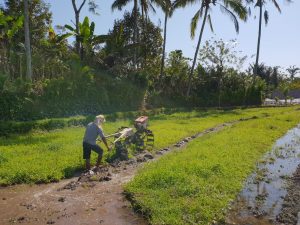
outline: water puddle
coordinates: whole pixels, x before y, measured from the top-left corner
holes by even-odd
[[[272,150],[258,163],[256,171],[248,177],[243,190],[242,190],[237,199],[232,205],[227,216],[226,220],[226,224],[250,225],[267,225],[276,224],[276,216],[280,213],[285,195],[287,194],[287,179],[292,176],[300,163],[300,124],[297,127],[287,132],[287,134],[281,138],[277,140]]]

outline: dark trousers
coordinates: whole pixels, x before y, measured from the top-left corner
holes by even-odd
[[[85,142],[83,142],[83,159],[90,159],[91,151],[92,150],[98,154],[98,155],[102,157],[103,153],[103,149],[98,145],[95,144],[95,145],[90,144]]]

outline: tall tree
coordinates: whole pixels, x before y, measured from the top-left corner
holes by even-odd
[[[26,59],[26,78],[30,80],[32,80],[32,69],[31,60],[32,62],[31,53],[30,37],[29,22],[29,13],[28,0],[24,0],[24,21],[25,39]]]
[[[154,0],[154,1],[163,11],[165,15],[164,20],[164,31],[163,48],[162,57],[161,61],[160,76],[159,80],[161,81],[163,76],[164,71],[165,57],[165,52],[167,33],[167,27],[168,17],[169,19],[172,15],[174,11],[174,4],[172,4],[171,0]]]
[[[133,41],[134,25],[134,18],[133,14],[126,12],[121,20],[115,20],[113,29],[108,32],[109,37],[104,48],[105,54],[106,56],[104,60],[106,65],[112,69],[113,69],[115,74],[121,74],[124,76],[136,70],[133,66],[136,45]],[[147,23],[147,28],[143,25],[142,16],[138,12],[139,23],[139,28],[143,33],[147,32],[148,35],[141,36],[141,42],[137,57],[142,66],[144,65],[143,69],[145,73],[150,74],[159,74],[159,71],[157,67],[160,61],[163,40],[161,34],[161,29],[148,20]],[[147,52],[147,58],[144,57]],[[147,31],[142,30],[147,29]]]
[[[211,16],[210,12],[213,7],[219,5],[220,9],[224,14],[228,15],[233,22],[237,33],[239,32],[239,28],[238,17],[245,21],[247,17],[247,11],[241,0],[201,0],[200,8],[193,17],[191,21],[191,37],[193,38],[195,37],[195,33],[199,19],[199,18],[203,17],[202,25],[201,27],[197,45],[193,61],[191,70],[189,75],[188,86],[186,96],[189,96],[191,87],[191,83],[194,72],[195,67],[199,49],[203,35],[206,22],[208,22],[212,31],[213,31]],[[177,0],[175,5],[179,7],[184,7],[188,4],[193,4],[199,2],[196,0]]]
[[[259,63],[260,47],[262,31],[262,25],[263,15],[264,17],[265,23],[267,26],[269,19],[269,14],[267,10],[265,9],[263,13],[263,6],[264,8],[268,0],[245,0],[249,3],[253,3],[256,2],[255,5],[255,7],[259,7],[259,24],[258,37],[257,46],[256,59],[254,69],[254,74],[257,75]],[[278,11],[280,14],[281,12],[281,10],[279,5],[276,0],[271,0],[271,1],[274,5]],[[289,0],[285,0],[289,2],[291,1]]]
[[[137,44],[139,41],[138,21],[138,14],[139,8],[138,4],[141,6],[143,21],[145,17],[146,14],[146,18],[149,11],[149,7],[152,11],[156,12],[153,6],[149,0],[139,0],[139,3],[138,2],[138,0],[133,0],[134,5],[133,8],[133,12],[132,12],[134,19],[134,27],[133,40],[134,44]],[[122,10],[123,8],[124,7],[131,2],[133,1],[131,0],[115,0],[112,5],[112,10],[119,9],[117,10]],[[136,68],[137,64],[137,48],[135,48],[134,53],[134,65]]]
[[[5,0],[3,7],[3,13],[8,16],[16,18],[9,22],[9,27],[14,31],[10,38],[8,37],[7,41],[3,48],[4,50],[1,54],[6,58],[8,63],[7,72],[11,77],[20,77],[23,70],[26,71],[26,61],[25,54],[26,56],[25,39],[25,25],[22,21],[22,27],[19,29],[13,29],[14,25],[21,24],[15,19],[20,18],[24,18],[24,0],[17,1],[13,0]],[[27,0],[28,8],[28,12],[30,31],[30,47],[31,53],[32,75],[33,79],[37,79],[40,73],[40,69],[44,66],[40,64],[40,59],[45,56],[44,47],[44,41],[47,40],[48,36],[49,27],[51,26],[51,20],[52,16],[49,10],[49,6],[42,0]]]

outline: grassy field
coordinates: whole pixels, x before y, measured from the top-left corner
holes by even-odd
[[[293,127],[300,122],[300,116],[299,109],[291,108],[287,108],[282,111],[282,109],[258,110],[246,110],[245,113],[250,115],[255,111],[259,114],[266,112],[273,115],[265,118],[259,118],[238,123],[218,133],[206,135],[188,144],[186,149],[177,151],[164,156],[159,160],[146,165],[130,183],[125,187],[126,191],[134,203],[135,207],[148,217],[151,224],[167,224],[171,225],[184,224],[211,224],[214,220],[220,222],[224,219],[224,210],[235,197],[240,190],[246,177],[253,171],[256,163],[267,151],[271,149],[272,144],[289,129]]]
[[[36,183],[56,181],[73,175],[75,171],[83,168],[82,151],[82,139],[84,131],[84,127],[68,127],[62,129],[54,130],[47,132],[37,130],[28,134],[22,135],[13,135],[9,137],[0,137],[0,185],[5,185],[21,183]],[[155,150],[174,143],[185,136],[191,135],[224,122],[255,116],[261,117],[267,115],[271,116],[285,114],[296,109],[292,107],[290,108],[272,108],[224,110],[205,110],[186,112],[178,112],[170,114],[161,114],[150,117],[150,129],[153,130],[155,137]],[[109,122],[105,124],[104,129],[106,134],[116,131],[118,127],[131,125],[131,121],[127,120],[120,120],[113,122]],[[104,156],[107,157],[107,152]]]

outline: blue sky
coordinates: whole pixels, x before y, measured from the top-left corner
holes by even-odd
[[[272,4],[270,0],[266,7],[269,12],[270,21],[266,27],[263,24],[261,45],[260,62],[264,62],[268,65],[273,66],[280,66],[284,68],[290,65],[295,65],[300,66],[300,2],[297,0],[290,4],[283,0],[277,0],[281,7],[282,13],[280,14]],[[244,55],[250,57],[255,54],[257,41],[258,19],[253,17],[258,14],[258,8],[252,10],[252,17],[245,23],[240,21],[240,31],[238,35],[235,32],[234,27],[230,19],[225,15],[221,13],[217,6],[212,13],[212,18],[215,33],[211,32],[208,25],[205,30],[204,41],[212,37],[225,40],[237,39],[238,43],[238,49],[242,51]],[[177,10],[169,21],[168,28],[167,44],[166,48],[167,52],[177,49],[182,49],[185,56],[192,58],[194,54],[197,39],[199,32],[199,28],[195,40],[191,40],[190,35],[190,21],[199,6],[195,5],[186,8]],[[99,5],[99,16],[90,13],[87,6],[82,9],[81,18],[88,16],[96,23],[96,34],[104,34],[113,27],[114,20],[122,17],[124,11],[117,11],[112,12],[111,7],[113,0],[95,0]],[[44,0],[50,4],[53,15],[53,25],[59,25],[70,24],[74,19],[74,15],[72,7],[71,0]],[[163,28],[163,13],[158,9],[156,14],[150,14],[151,19],[156,25],[160,24]],[[133,5],[129,5],[126,9],[131,10]],[[254,57],[248,61],[254,61]],[[79,3],[83,0],[76,0]],[[199,22],[198,28],[201,26]]]

